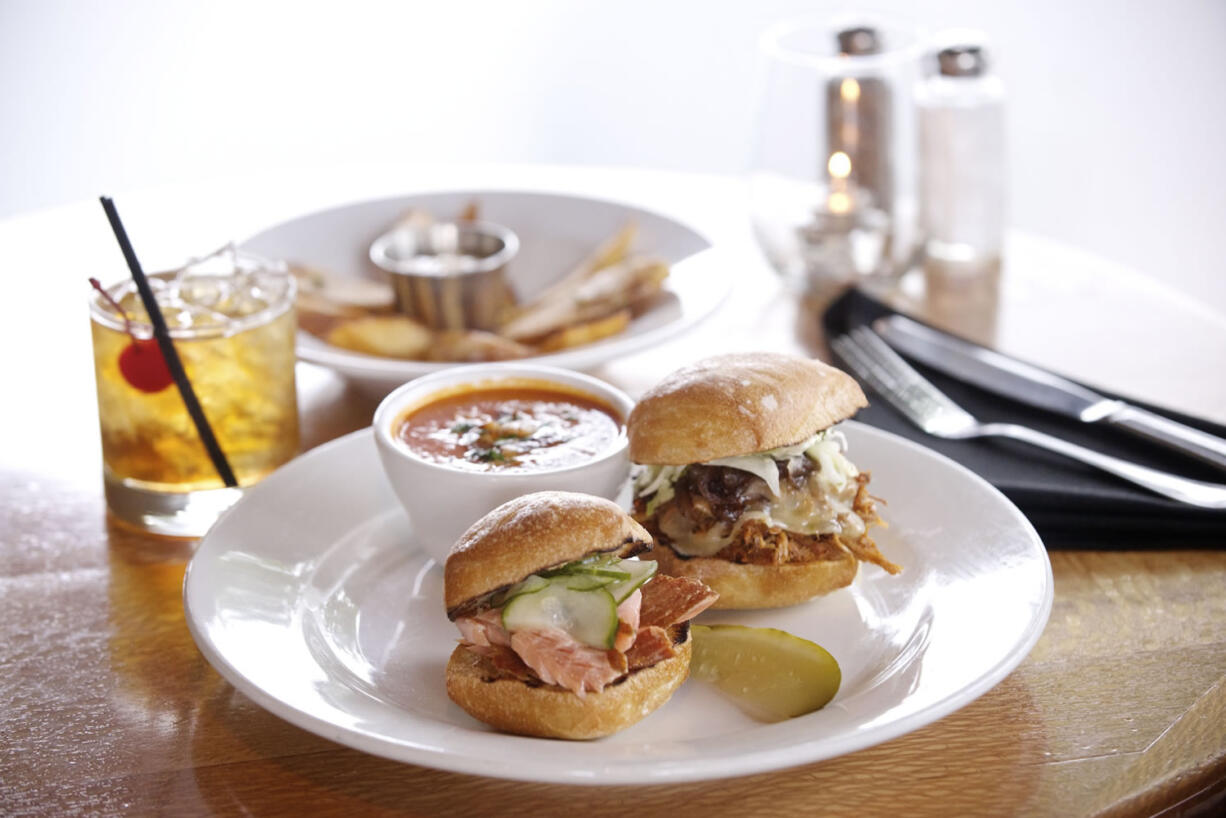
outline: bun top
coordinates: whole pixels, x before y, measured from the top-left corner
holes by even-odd
[[[868,403],[857,382],[843,371],[816,360],[773,353],[749,353],[714,356],[677,370],[647,392],[638,403],[627,420],[630,458],[636,463],[656,465],[682,465],[759,452],[796,443],[848,417]]]
[[[627,556],[651,548],[652,540],[648,532],[615,503],[602,498],[573,492],[547,491],[520,496],[494,509],[471,526],[451,550],[444,567],[444,600],[449,618],[455,619],[472,602],[498,589],[512,585],[534,573],[562,565],[595,553]]]

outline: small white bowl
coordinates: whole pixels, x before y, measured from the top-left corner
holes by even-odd
[[[566,490],[591,494],[616,500],[629,476],[628,442],[624,427],[634,403],[624,392],[588,375],[556,367],[514,363],[496,363],[456,367],[428,375],[400,386],[383,400],[374,414],[373,427],[381,462],[393,490],[408,513],[414,533],[415,545],[441,562],[468,527],[492,509],[522,494],[545,490]],[[561,468],[529,472],[477,472],[428,461],[411,453],[396,437],[396,426],[407,411],[429,404],[436,393],[453,394],[456,385],[470,385],[476,389],[498,388],[500,383],[526,380],[556,384],[564,390],[584,392],[618,412],[623,428],[616,442],[587,462]]]

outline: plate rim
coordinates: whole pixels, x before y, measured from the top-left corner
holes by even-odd
[[[693,329],[716,313],[730,297],[736,279],[730,266],[721,265],[720,245],[712,236],[710,230],[679,214],[616,197],[596,196],[576,191],[526,188],[520,185],[504,187],[427,188],[385,196],[357,198],[299,214],[265,226],[240,240],[237,245],[242,248],[267,233],[298,221],[354,207],[396,202],[423,196],[445,196],[476,197],[488,195],[575,199],[628,209],[677,224],[697,236],[706,246],[670,265],[702,258],[707,280],[718,279],[718,293],[694,315],[625,338],[603,339],[616,345],[611,355],[626,354],[644,349]],[[299,360],[330,369],[347,378],[393,386],[423,375],[446,369],[461,362],[433,362],[379,357],[332,346],[318,338],[320,348],[302,343],[303,331],[299,329],[294,351]],[[610,357],[599,353],[595,360],[590,360],[593,344],[515,360],[572,368],[587,369],[605,362]]]
[[[209,664],[233,686],[270,713],[302,729],[342,745],[383,758],[451,772],[529,782],[597,786],[637,783],[666,784],[739,777],[782,770],[853,753],[894,739],[939,720],[974,702],[1006,678],[1028,655],[1041,636],[1050,617],[1054,596],[1054,578],[1047,550],[1034,527],[1007,497],[978,474],[935,450],[891,432],[856,421],[845,421],[858,429],[933,458],[995,495],[1019,522],[1029,547],[1042,562],[1042,599],[1030,618],[1024,635],[999,660],[970,683],[949,692],[915,712],[868,729],[849,733],[833,744],[821,738],[773,747],[738,758],[738,770],[717,769],[720,759],[672,759],[623,779],[605,769],[603,781],[591,769],[525,770],[508,763],[495,768],[482,759],[469,760],[455,752],[407,744],[355,728],[342,727],[281,699],[241,673],[209,638],[194,614],[191,603],[193,568],[206,549],[211,531],[203,538],[185,570],[183,589],[184,616],[191,636]],[[292,462],[304,469],[311,454],[368,444],[374,453],[373,432],[370,428],[355,431],[310,450]],[[276,474],[255,486],[217,521],[215,528],[242,506],[258,501]],[[546,740],[493,734],[502,737],[532,742]],[[805,752],[824,743],[825,751]],[[390,505],[381,514],[399,507]]]

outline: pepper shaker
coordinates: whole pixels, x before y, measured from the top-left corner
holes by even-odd
[[[893,135],[891,88],[882,77],[858,76],[850,74],[828,81],[825,91],[827,115],[826,156],[840,151],[850,159],[851,181],[871,193],[877,206],[888,213],[892,211],[893,177],[891,142]],[[846,28],[836,33],[837,50],[842,57],[869,58],[882,54],[883,49],[882,36],[875,27],[864,25]]]

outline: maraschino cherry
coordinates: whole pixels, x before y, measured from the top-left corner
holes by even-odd
[[[131,340],[121,352],[118,359],[118,367],[125,380],[133,387],[143,392],[152,393],[160,392],[170,386],[174,381],[156,340],[156,338],[138,339],[133,332],[128,314],[110,294],[105,290],[97,279],[89,278],[90,282],[123,318],[125,329]]]

